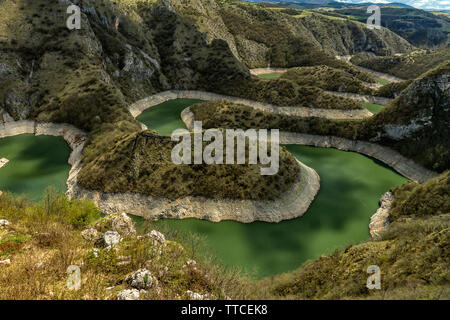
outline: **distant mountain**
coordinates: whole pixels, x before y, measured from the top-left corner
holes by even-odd
[[[449,41],[450,35],[450,19],[445,15],[438,15],[425,11],[412,8],[387,6],[381,8],[381,25],[400,35],[411,43],[416,46],[425,46],[432,47],[443,44]],[[364,23],[367,21],[368,14],[365,6],[352,6],[354,7],[336,8],[333,12],[349,17],[351,19]]]
[[[427,1],[419,0],[397,0],[393,1],[383,0],[373,0],[369,1],[361,0],[338,0],[334,1],[324,0],[287,0],[281,2],[287,3],[315,5],[327,5],[331,7],[337,7],[336,4],[354,4],[358,5],[377,4],[386,4],[412,8],[412,7],[420,9],[449,10],[450,4],[448,0],[425,0]],[[279,2],[281,1],[259,0],[249,0],[255,2]]]

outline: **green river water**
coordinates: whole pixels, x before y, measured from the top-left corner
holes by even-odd
[[[230,221],[215,223],[193,219],[159,221],[154,224],[163,228],[170,227],[185,232],[194,232],[206,238],[209,248],[221,261],[230,266],[236,266],[253,272],[256,278],[290,271],[300,267],[304,262],[350,244],[358,243],[368,239],[368,225],[370,216],[377,210],[379,197],[391,187],[404,183],[406,179],[373,159],[357,154],[330,149],[301,146],[287,146],[288,150],[292,152],[298,159],[318,172],[321,178],[321,190],[304,217],[276,224],[262,223],[243,224]],[[54,186],[59,190],[65,190],[65,183],[70,167],[66,162],[71,151],[62,138],[27,135],[21,135],[15,137],[0,139],[0,158],[5,157],[11,161],[0,170],[0,189],[26,195],[36,200],[41,197],[46,187],[50,185]],[[162,134],[169,134],[177,128],[185,128],[179,114],[183,109],[200,100],[177,99],[152,107],[139,116],[138,120]]]
[[[325,253],[331,253],[334,249],[361,242],[369,238],[368,227],[370,217],[378,208],[379,198],[390,188],[403,183],[407,180],[377,161],[358,154],[331,149],[302,146],[287,146],[288,150],[294,154],[298,159],[318,172],[321,178],[321,191],[304,217],[275,224],[258,222],[246,224],[230,221],[215,223],[195,219],[158,221],[156,224],[173,227],[180,230],[200,234],[207,238],[211,251],[227,265],[238,266],[255,273],[256,278],[294,270],[307,260],[316,258]],[[185,127],[179,115],[182,110],[198,100],[177,99],[148,109],[136,119],[162,134],[169,134],[176,129]]]
[[[4,190],[27,196],[34,200],[39,200],[42,196],[48,186],[52,186],[58,191],[65,191],[70,166],[67,162],[71,151],[63,138],[50,136],[35,136],[31,134],[24,134],[0,139],[0,158],[6,158],[10,161],[2,168],[0,168],[0,190]]]

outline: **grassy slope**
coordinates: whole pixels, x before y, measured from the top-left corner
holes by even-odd
[[[269,62],[273,66],[278,66],[281,62],[282,66],[291,66],[312,65],[311,56],[318,59],[319,64],[323,64],[324,60],[322,49],[334,55],[345,55],[364,50],[374,51],[378,54],[389,54],[409,52],[413,47],[405,40],[385,28],[380,32],[375,32],[366,28],[364,24],[316,12],[295,10],[280,10],[280,8],[271,8],[258,4],[235,1],[216,1],[220,4],[220,13],[217,15],[217,5],[215,10],[211,10],[213,0],[192,0],[187,8],[178,8],[177,3],[183,1],[177,0],[175,4],[176,9],[188,18],[211,38],[218,37],[226,40],[233,49],[234,53],[251,68],[268,66]],[[301,51],[296,47],[295,39],[300,39],[308,50]],[[295,57],[290,53],[295,50],[304,57]],[[279,44],[283,44],[282,49],[277,48]],[[328,62],[335,64],[331,59],[327,59]],[[251,30],[244,26],[251,25]],[[218,32],[218,28],[223,31]]]
[[[160,197],[177,198],[187,196],[203,196],[213,198],[262,199],[274,199],[290,188],[300,171],[295,158],[285,150],[280,149],[280,171],[274,176],[261,176],[260,171],[261,165],[175,165],[171,159],[171,152],[176,143],[171,141],[170,137],[164,137],[155,135],[148,137],[138,134],[133,134],[122,139],[110,150],[103,154],[101,158],[95,160],[95,165],[88,164],[85,170],[81,172],[79,178],[83,185],[91,189],[109,192],[136,192]],[[224,137],[224,151],[226,142]],[[246,159],[248,163],[248,151]]]
[[[369,119],[340,121],[315,118],[288,117],[252,110],[248,107],[229,103],[224,101],[212,102],[192,107],[196,119],[204,120],[204,127],[243,128],[275,128],[286,131],[325,135],[332,135],[344,137],[348,139],[356,139],[375,142],[392,148],[430,169],[441,172],[450,168],[449,159],[449,127],[448,105],[450,100],[449,95],[449,89],[441,85],[448,82],[450,64],[446,63],[428,73],[422,78],[412,83],[401,95],[379,113]]]
[[[415,51],[409,54],[403,56],[389,57],[380,57],[359,61],[352,59],[351,61],[358,65],[377,71],[394,75],[403,79],[414,79],[431,70],[446,61],[450,59],[449,47],[431,51],[422,50],[420,51]]]
[[[42,203],[36,204],[22,198],[16,198],[8,194],[0,195],[0,217],[10,221],[11,225],[7,227],[0,227],[0,260],[11,259],[11,265],[0,265],[0,299],[39,300],[73,299],[90,300],[116,299],[118,292],[129,287],[123,280],[127,274],[142,268],[147,268],[158,281],[158,290],[153,289],[140,296],[144,300],[166,299],[164,300],[188,299],[187,290],[205,294],[211,294],[220,299],[224,299],[225,295],[238,299],[244,299],[250,296],[246,277],[230,269],[223,268],[212,261],[205,252],[201,241],[193,236],[184,236],[165,233],[170,239],[163,248],[145,237],[129,236],[125,237],[115,250],[98,249],[97,255],[93,254],[94,244],[83,239],[80,231],[87,226],[95,226],[101,232],[112,229],[106,219],[100,218],[100,213],[91,202],[79,200],[69,201],[62,195],[49,192]],[[68,290],[66,283],[69,276],[66,272],[69,265],[77,265],[81,267],[82,284],[79,291]],[[183,267],[190,258],[197,261],[195,268]],[[137,235],[142,235],[152,229],[145,228]],[[119,264],[124,258],[129,260],[129,264]]]
[[[271,281],[267,279],[264,284],[273,287],[272,294],[276,297],[304,299],[444,299],[448,299],[450,295],[449,251],[450,203],[449,199],[450,175],[448,172],[422,185],[409,183],[393,190],[395,199],[391,213],[391,223],[378,242],[373,240],[354,246],[350,246],[343,252],[338,252],[308,263],[296,272]],[[369,276],[366,272],[369,265],[378,265],[381,270],[381,290],[367,290],[366,280]]]
[[[378,96],[391,98],[395,98],[399,96],[402,92],[404,90],[412,83],[412,80],[405,80],[407,81],[395,82],[389,83],[384,85],[378,89],[376,90],[375,95]]]
[[[307,67],[291,68],[280,77],[283,79],[288,79],[300,85],[312,86],[316,86],[325,90],[334,91],[341,91],[362,94],[373,94],[373,90],[365,85],[362,81],[353,75],[340,69],[338,69],[326,66],[315,66],[313,67]]]
[[[115,299],[119,291],[128,287],[123,280],[126,275],[141,268],[147,268],[157,277],[159,290],[150,290],[145,294],[141,294],[141,299],[170,299],[187,298],[186,290],[211,294],[220,299],[224,299],[226,295],[235,299],[325,299],[448,299],[450,295],[449,252],[450,248],[448,239],[450,203],[448,195],[450,176],[448,172],[422,185],[408,183],[391,191],[395,197],[391,214],[391,223],[378,242],[370,240],[309,262],[300,269],[291,273],[255,281],[235,271],[221,267],[203,251],[202,240],[170,231],[166,233],[170,241],[161,251],[153,242],[133,236],[126,236],[116,250],[99,249],[97,256],[92,253],[94,245],[81,238],[80,231],[87,226],[95,226],[101,233],[109,229],[107,221],[99,218],[100,213],[91,202],[78,200],[68,201],[64,196],[49,192],[42,203],[38,204],[6,194],[0,195],[0,217],[8,219],[13,225],[0,228],[0,259],[11,259],[11,265],[0,265],[0,299]],[[69,291],[65,285],[68,276],[66,270],[69,265],[81,265],[82,279],[81,291]],[[370,291],[366,289],[367,267],[374,264],[380,266],[382,289]],[[190,259],[196,259],[196,269],[182,267]],[[129,257],[131,263],[119,264],[123,256]]]

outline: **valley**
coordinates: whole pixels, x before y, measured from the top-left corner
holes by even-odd
[[[356,6],[279,3],[263,4],[233,0],[79,0],[50,3],[46,1],[3,0],[0,9],[0,299],[228,300],[233,299],[438,299],[450,297],[448,231],[450,208],[449,170],[450,166],[450,58],[448,54],[448,17],[414,9],[383,6],[387,17],[379,30],[367,28],[363,8]],[[81,267],[84,277],[82,288],[72,291],[65,287],[67,264]],[[246,136],[236,147],[227,132],[275,130],[278,135],[252,140]],[[383,271],[383,289],[372,291],[366,285],[368,265],[380,266]],[[68,30],[64,24],[68,2],[80,8],[81,30]],[[173,160],[181,128],[191,144],[183,148],[183,163]],[[198,161],[197,148],[214,145],[210,164],[200,148],[202,162]],[[206,133],[214,135],[214,144],[207,145]],[[202,132],[194,131],[194,121],[201,122]],[[25,272],[33,280],[25,287]],[[276,171],[262,175],[275,163]],[[259,150],[252,159],[251,150]]]

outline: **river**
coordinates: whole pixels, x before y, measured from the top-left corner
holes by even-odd
[[[298,159],[318,172],[321,178],[321,190],[304,217],[275,224],[258,222],[250,224],[243,224],[231,221],[216,223],[194,219],[178,220],[166,220],[155,222],[156,226],[162,228],[174,228],[183,232],[193,232],[205,238],[210,251],[226,265],[238,267],[250,272],[257,278],[291,271],[299,267],[305,262],[349,245],[359,243],[369,238],[368,225],[370,216],[377,210],[379,197],[391,187],[404,183],[406,179],[377,161],[359,154],[331,149],[292,145],[287,147]],[[70,168],[67,162],[70,153],[70,149],[61,137],[23,135],[0,139],[0,158],[6,158],[10,160],[0,171],[0,189],[26,195],[34,200],[40,200],[47,186],[53,186],[56,190],[65,191],[65,184]],[[180,117],[180,111],[200,100],[176,99],[145,110],[137,119],[161,134],[169,134],[176,129],[185,127]],[[141,220],[140,225],[148,223]]]

